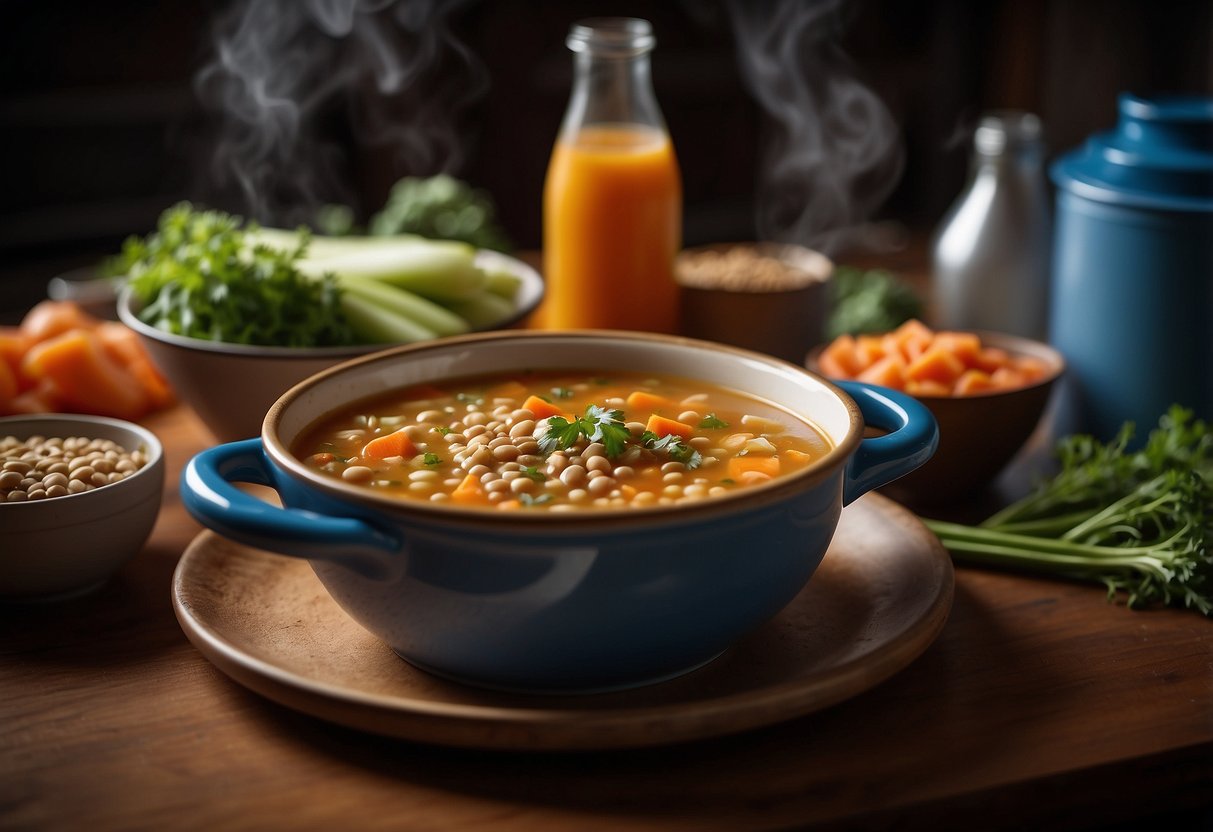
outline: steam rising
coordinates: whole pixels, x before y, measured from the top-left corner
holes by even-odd
[[[325,202],[353,202],[348,150],[355,144],[390,146],[398,169],[386,178],[455,171],[467,150],[460,144],[457,118],[488,89],[488,76],[479,61],[453,33],[448,22],[468,0],[252,0],[235,4],[216,21],[214,58],[194,78],[201,101],[219,113],[221,122],[210,173],[213,186],[238,189],[248,215],[263,222],[285,224],[311,220],[316,207]]]
[[[828,253],[838,248],[856,227],[869,220],[897,184],[905,161],[897,126],[882,101],[856,78],[856,70],[838,43],[845,0],[727,0],[728,9],[736,33],[739,62],[750,93],[771,118],[773,130],[764,149],[758,179],[756,228],[760,239],[806,244]]]

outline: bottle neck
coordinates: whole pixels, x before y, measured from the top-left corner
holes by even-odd
[[[589,125],[633,125],[665,130],[664,121],[652,86],[650,57],[653,41],[650,30],[622,28],[614,21],[598,21],[594,26],[583,24],[575,25],[568,39],[568,45],[574,52],[574,80],[562,132],[569,134]],[[623,21],[628,26],[639,22]]]

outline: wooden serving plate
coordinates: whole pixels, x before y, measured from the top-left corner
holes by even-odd
[[[870,493],[845,509],[833,542],[813,579],[782,613],[706,666],[670,681],[621,692],[573,696],[518,695],[478,689],[443,680],[411,666],[345,614],[327,593],[306,562],[240,545],[206,530],[191,542],[178,564],[172,589],[175,612],[188,638],[215,665],[234,680],[280,704],[326,720],[370,732],[433,744],[500,749],[597,749],[653,746],[735,733],[808,714],[847,699],[882,682],[917,658],[942,630],[953,600],[953,569],[945,549],[911,512],[882,496]]]

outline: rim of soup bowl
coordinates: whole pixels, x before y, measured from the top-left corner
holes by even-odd
[[[651,524],[662,525],[747,510],[780,501],[816,486],[843,467],[863,437],[864,419],[857,404],[846,392],[825,377],[802,366],[775,357],[735,347],[679,336],[645,332],[585,329],[568,331],[519,330],[472,333],[397,347],[349,360],[314,374],[283,393],[270,408],[263,422],[261,437],[265,451],[282,470],[310,486],[347,501],[354,500],[395,515],[405,515],[434,524],[449,522],[504,528],[550,529],[554,530],[583,529],[595,523],[617,526],[625,518],[628,529]],[[598,508],[583,512],[503,512],[490,509],[422,502],[379,494],[307,468],[278,436],[278,427],[289,408],[310,390],[329,379],[371,364],[390,363],[429,353],[481,346],[495,341],[506,342],[570,339],[643,342],[661,347],[692,348],[728,360],[758,361],[783,374],[805,377],[837,397],[847,413],[848,427],[841,439],[826,435],[832,446],[822,457],[800,470],[736,492],[688,504],[634,508]],[[339,408],[331,407],[307,423],[312,426]],[[780,402],[770,402],[794,417],[806,421]],[[473,373],[433,379],[438,382],[477,375]],[[369,391],[349,403],[390,391]],[[825,429],[810,421],[811,427],[825,434]],[[580,369],[575,362],[566,369]]]

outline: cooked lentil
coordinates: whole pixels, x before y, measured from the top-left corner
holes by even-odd
[[[9,435],[0,438],[0,502],[19,502],[59,497],[80,493],[120,481],[142,468],[148,462],[146,453],[141,449],[129,451],[112,440],[83,437],[48,437],[37,435],[22,439]]]
[[[374,491],[406,499],[503,509],[543,508],[560,511],[672,505],[717,497],[802,469],[831,448],[821,431],[771,403],[725,388],[681,378],[656,379],[636,373],[543,373],[520,374],[508,380],[472,379],[400,391],[350,406],[327,418],[307,432],[293,449],[300,459],[318,471]],[[392,455],[382,456],[375,448],[392,448]]]

